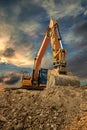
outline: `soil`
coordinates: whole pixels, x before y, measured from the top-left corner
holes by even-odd
[[[10,90],[12,89],[6,90],[2,90],[0,93],[0,130],[87,130],[87,87],[83,87],[61,86],[57,86],[55,87],[49,88],[42,91],[32,90],[20,89]]]

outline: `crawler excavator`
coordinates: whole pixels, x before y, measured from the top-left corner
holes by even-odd
[[[38,52],[37,52],[34,62],[34,69],[32,75],[32,76],[27,75],[23,75],[22,80],[22,88],[26,87],[32,89],[38,89],[42,88],[40,89],[47,87],[51,87],[60,85],[65,86],[71,85],[72,86],[80,86],[80,82],[78,78],[77,77],[72,75],[71,73],[67,72],[66,65],[67,67],[66,56],[67,50],[64,50],[61,40],[60,33],[59,34],[59,29],[57,21],[53,19],[50,19],[50,23],[47,29],[44,37]],[[49,43],[51,43],[51,45],[53,56],[53,65],[54,65],[53,69],[49,70],[45,69],[41,69],[40,67],[42,59],[44,55]]]

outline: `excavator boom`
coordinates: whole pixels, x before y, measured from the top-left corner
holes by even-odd
[[[38,73],[40,68],[41,62],[47,48],[50,41],[50,39],[47,32],[46,32],[45,36],[43,40],[39,50],[35,58],[34,65],[34,75],[33,76],[34,80],[37,80],[38,78]]]

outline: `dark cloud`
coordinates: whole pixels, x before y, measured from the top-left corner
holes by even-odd
[[[59,4],[57,3],[62,4],[63,1],[61,0],[54,0],[55,4]],[[49,0],[47,1],[50,2]]]
[[[87,77],[87,56],[86,51],[87,53],[86,49],[87,51],[87,46],[85,50],[83,51],[85,52],[80,52],[76,55],[78,56],[73,57],[70,61],[69,59],[68,66],[70,71],[76,75],[80,77]]]
[[[17,30],[17,34],[15,34],[11,40],[12,40],[14,45],[18,46],[25,45],[29,46],[29,43],[30,39],[29,34],[24,32],[25,31],[19,30]]]
[[[45,16],[46,18],[47,14],[47,13],[45,9],[37,4],[36,4],[32,1],[33,2],[28,2],[28,4],[26,6],[22,7],[21,11],[19,15],[18,20],[22,22],[27,21],[31,21],[33,19],[38,21],[43,18],[43,20]]]
[[[77,26],[74,30],[75,37],[76,35],[80,37],[80,36],[83,37],[83,38],[85,41],[84,37],[85,39],[87,36],[87,22],[86,21],[84,22],[82,24],[82,22],[78,25]]]
[[[14,56],[15,52],[16,51],[12,48],[6,48],[6,49],[3,54],[5,57],[10,57]]]
[[[85,21],[84,23],[80,23],[77,27],[76,25],[75,28],[74,27],[73,32],[76,39],[77,37],[77,41],[74,43],[78,46],[74,49],[76,52],[76,53],[74,57],[69,60],[69,69],[77,75],[81,77],[87,77],[87,39],[86,41],[87,33],[87,24]]]
[[[39,22],[43,21],[41,20],[45,18],[48,16],[47,12],[40,4],[41,1],[37,2],[35,1],[21,0],[22,1],[18,0],[0,0],[0,8],[2,9],[4,13],[4,17],[3,18],[2,16],[1,19],[2,21],[2,18],[7,22],[5,23],[9,23],[13,25],[17,26],[18,23],[20,27],[20,21],[21,23],[30,21],[34,20]]]
[[[87,7],[87,0],[81,0],[81,4],[83,7]]]
[[[11,73],[2,73],[0,76],[0,83],[4,83],[10,85],[12,85],[16,83],[20,80],[21,76],[22,75],[15,73],[17,72],[13,72]]]
[[[0,9],[3,10],[4,16],[5,17],[1,17],[1,21],[3,18],[6,22],[7,23],[11,23],[12,25],[12,21],[14,25],[15,23],[15,22],[14,18],[16,14],[16,6],[19,5],[19,1],[17,0],[0,0]],[[15,11],[14,12],[14,10],[15,10]]]
[[[18,53],[20,52],[24,55],[23,56],[25,55],[29,57],[30,59],[30,55],[32,58],[34,55],[35,52],[36,54],[35,49],[37,48],[37,44],[35,43],[37,43],[37,39],[35,38],[30,37],[28,33],[21,31],[23,30],[18,30],[16,35],[16,33],[11,37],[10,41],[9,39],[10,44],[11,42],[14,47],[14,50],[12,47],[13,51],[13,57],[15,54],[15,49],[17,54]],[[7,55],[7,50],[6,53]]]
[[[0,6],[3,7],[9,7],[17,3],[19,1],[17,0],[14,1],[10,0],[0,0]]]
[[[11,85],[17,83],[20,79],[20,77],[16,75],[12,75],[14,76],[11,76],[10,80],[8,77],[8,80],[4,81],[5,84]]]
[[[21,47],[21,48],[22,50],[23,48],[22,47],[24,46],[26,47],[27,45],[27,47],[32,46],[34,47],[35,46],[34,43],[36,43],[36,38],[34,38],[27,33],[19,29],[20,30],[16,30],[18,31],[14,33],[11,37],[11,38],[9,42],[11,42],[16,48],[16,49]],[[32,44],[31,42],[32,40]],[[33,48],[32,47],[32,49],[33,49]]]
[[[83,22],[82,22],[76,26],[75,27],[73,30],[73,33],[76,39],[78,40],[76,42],[77,46],[77,50],[78,48],[77,52],[79,50],[83,50],[83,53],[85,55],[87,55],[85,50],[84,52],[84,50],[87,46],[87,39],[86,41],[87,37],[87,22],[85,21]]]

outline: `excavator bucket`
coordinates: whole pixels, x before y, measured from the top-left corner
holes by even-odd
[[[47,87],[51,87],[60,86],[74,86],[79,87],[80,85],[80,79],[79,81],[78,77],[72,75],[68,75],[60,74],[55,70],[57,69],[52,69],[54,70],[48,70],[47,83]]]

